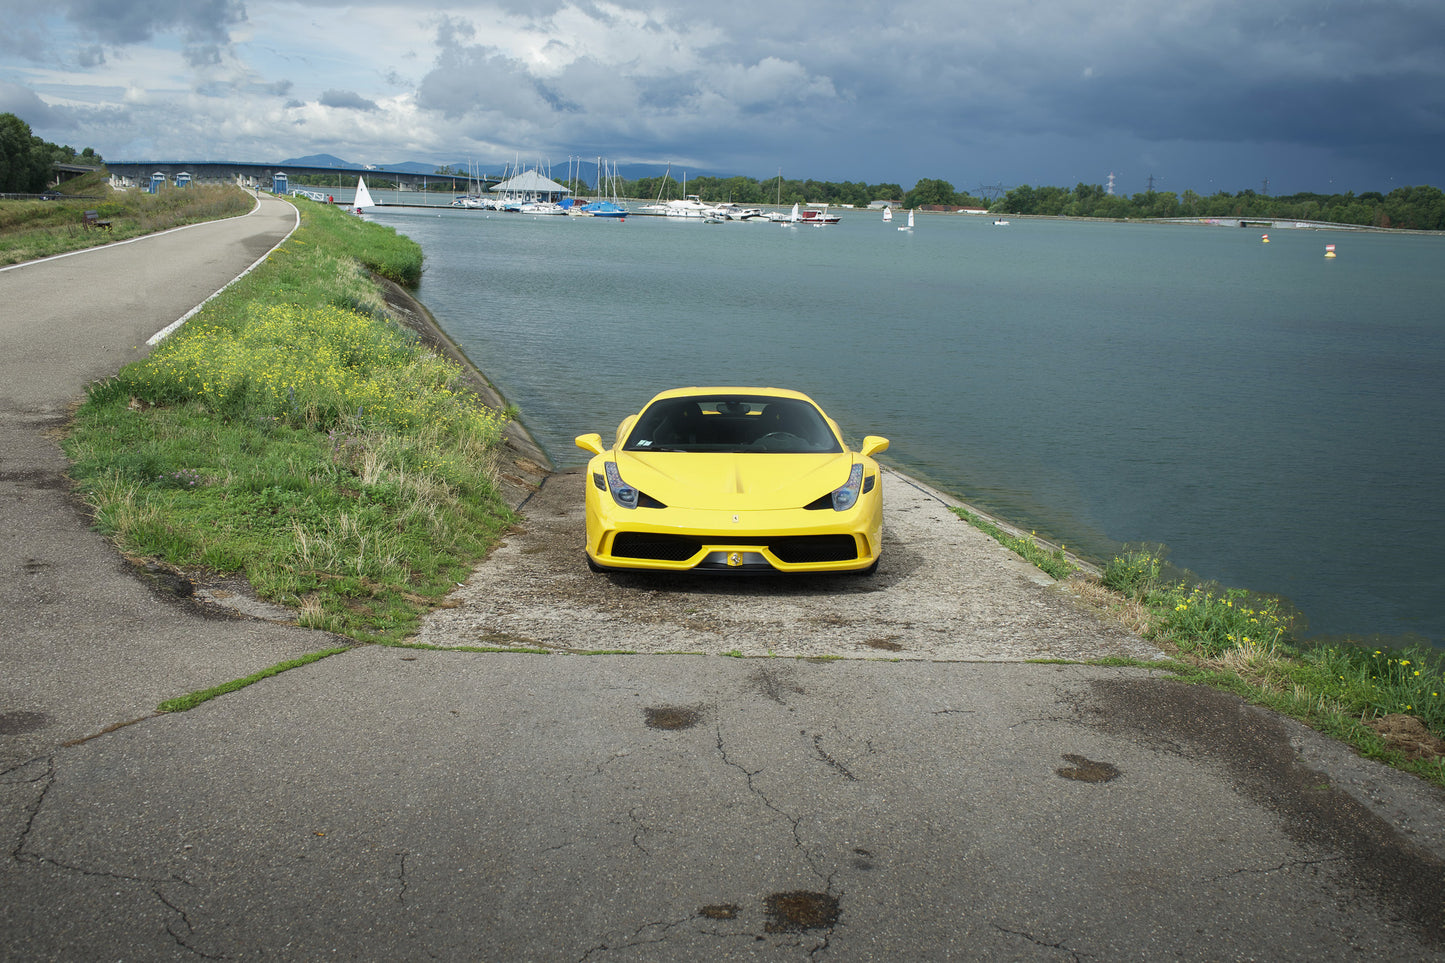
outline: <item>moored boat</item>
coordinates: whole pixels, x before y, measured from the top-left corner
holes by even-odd
[[[653,213],[659,213],[669,217],[690,218],[704,218],[715,212],[716,208],[703,202],[695,195],[689,195],[685,198],[680,200],[670,200],[645,206],[642,210]]]
[[[626,217],[628,212],[625,208],[611,201],[597,201],[580,207],[581,212],[588,215],[599,217],[608,217],[621,219]]]
[[[801,210],[800,215],[800,223],[815,225],[835,224],[840,222],[842,216],[828,213],[828,205],[814,206],[810,206]]]

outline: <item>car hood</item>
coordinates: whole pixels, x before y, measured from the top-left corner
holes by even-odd
[[[617,464],[625,482],[670,507],[707,510],[776,510],[801,508],[846,483],[853,463],[851,452],[825,454],[634,452],[616,452]]]

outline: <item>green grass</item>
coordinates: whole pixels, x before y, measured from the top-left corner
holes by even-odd
[[[1056,579],[1067,578],[1078,569],[1066,557],[1065,546],[1048,548],[1038,542],[1036,532],[1026,536],[1012,534],[996,524],[961,507],[950,508],[954,513],[974,527],[982,531],[1029,562]]]
[[[501,499],[494,464],[506,417],[486,407],[466,388],[461,370],[388,318],[372,270],[400,279],[420,277],[421,253],[413,241],[327,206],[301,203],[303,226],[262,264],[157,347],[149,357],[90,387],[66,441],[72,476],[93,510],[96,524],[128,554],[161,560],[177,568],[244,574],[261,597],[298,609],[301,624],[372,642],[399,642],[485,556],[514,516]]]
[[[334,647],[282,662],[254,674],[184,696],[162,702],[158,707],[159,712],[177,712],[186,711],[226,693],[233,692],[257,682],[293,668],[303,666],[342,652],[349,651],[348,647]]]
[[[0,201],[0,265],[17,263],[122,240],[190,224],[244,214],[254,207],[254,196],[236,186],[199,185],[166,189],[152,195],[141,191],[112,191],[105,171],[97,171],[65,183],[60,189],[62,198],[45,201]],[[99,220],[111,222],[110,229],[86,229],[82,223],[84,211],[96,210]]]
[[[1244,591],[1204,584],[1189,578],[1165,578],[1162,546],[1127,547],[1105,566],[1101,580],[1106,587],[1139,604],[1145,612],[1145,636],[1178,652],[1187,664],[1176,669],[1186,681],[1201,682],[1234,691],[1245,698],[1298,719],[1362,752],[1445,786],[1445,759],[1411,761],[1388,749],[1367,723],[1392,714],[1412,715],[1436,736],[1445,737],[1445,655],[1424,645],[1394,648],[1356,643],[1309,644],[1296,639],[1297,616],[1282,601]]]

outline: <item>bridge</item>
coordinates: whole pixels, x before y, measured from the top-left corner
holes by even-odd
[[[117,189],[152,188],[160,183],[175,186],[187,184],[235,184],[247,189],[278,190],[282,193],[297,185],[291,180],[320,175],[340,177],[342,186],[355,187],[354,178],[365,177],[370,187],[379,182],[390,182],[398,191],[423,191],[445,182],[452,191],[465,192],[469,184],[482,183],[482,190],[497,182],[497,178],[469,178],[465,176],[428,174],[380,168],[318,167],[292,165],[203,161],[128,161],[106,163],[112,187]]]

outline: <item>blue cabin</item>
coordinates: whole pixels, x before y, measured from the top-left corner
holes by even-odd
[[[153,194],[158,193],[167,182],[166,173],[157,171],[152,174],[147,192]]]
[[[288,175],[284,172],[277,171],[273,175],[273,185],[272,192],[277,195],[284,195],[288,193]]]

